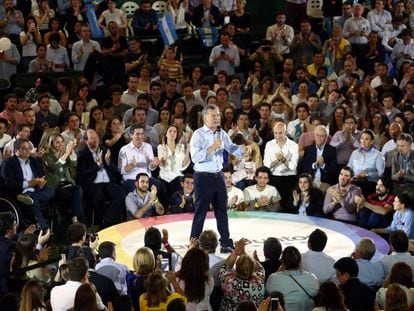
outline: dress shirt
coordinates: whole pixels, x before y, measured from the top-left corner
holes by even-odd
[[[82,283],[68,280],[64,285],[56,286],[52,288],[50,298],[51,306],[53,311],[66,311],[74,307],[74,302],[77,289],[82,285]],[[98,293],[96,293],[97,307],[101,310],[107,310],[103,303],[101,298]]]
[[[279,54],[289,54],[290,52],[290,46],[293,40],[294,36],[294,31],[292,27],[288,25],[285,24],[281,26],[277,25],[279,24],[275,24],[273,25],[268,27],[266,33],[266,40],[270,40],[273,44],[276,50]],[[285,38],[281,38],[284,34]]]
[[[268,142],[265,147],[263,164],[271,169],[272,175],[277,176],[291,176],[297,174],[296,170],[297,168],[299,157],[299,153],[298,144],[286,137],[286,141],[282,148],[277,144],[275,139]],[[273,168],[270,168],[270,164],[277,159],[276,154],[280,152],[284,154],[287,161],[284,163],[280,163],[276,164]]]
[[[150,164],[154,157],[153,150],[150,144],[143,142],[140,147],[136,147],[132,142],[122,147],[119,154],[118,166],[124,180],[135,180],[137,173],[146,173],[151,178],[151,173]],[[136,165],[130,172],[125,172],[125,166],[132,161],[133,157],[135,157]]]
[[[215,142],[215,131],[211,130],[205,125],[204,126],[196,130],[191,137],[190,146],[190,150],[191,158],[194,164],[194,171],[199,172],[219,173],[222,169],[223,163],[223,154],[224,150],[239,157],[240,158],[242,156],[240,146],[233,143],[228,135],[225,131],[221,130],[219,134],[222,141],[222,145],[221,148],[208,154],[206,149]]]
[[[373,287],[380,286],[383,284],[385,276],[383,267],[381,263],[379,262],[372,262],[369,260],[358,258],[356,261],[358,265],[359,269],[358,277],[361,282]]]
[[[296,118],[288,123],[287,127],[287,131],[286,131],[289,137],[290,138],[296,142],[298,142],[300,136],[303,132],[303,127],[299,118]]]
[[[32,170],[30,166],[30,160],[28,159],[24,160],[20,158],[18,158],[23,174],[24,181],[23,182],[23,193],[29,192],[33,192],[35,191],[33,187],[29,187],[29,181],[33,179],[34,177],[33,171]]]
[[[349,141],[345,141],[345,135],[343,131],[337,131],[333,136],[329,144],[337,149],[337,163],[342,165],[346,165],[353,151],[359,147],[359,143],[361,132],[355,131],[351,136]]]
[[[238,50],[236,46],[232,45],[226,47],[219,45],[213,48],[210,55],[209,62],[210,66],[214,66],[214,76],[221,70],[225,70],[229,77],[230,76],[235,74],[235,68],[240,65],[240,58]],[[220,60],[213,60],[218,56],[222,53],[220,52],[224,52],[233,60],[233,64],[226,60],[218,59]]]
[[[330,193],[329,194],[331,187],[339,193],[340,193],[339,185],[337,184],[330,187],[327,191],[325,197],[323,208],[324,213],[328,214],[333,212],[333,219],[337,220],[341,220],[351,222],[357,222],[357,217],[356,212],[357,206],[355,202],[355,195],[362,196],[362,192],[360,188],[352,184],[348,185],[348,189],[346,193],[339,202],[340,207],[336,209],[336,207],[333,203],[332,197]],[[348,210],[354,211],[350,213]]]
[[[343,36],[352,44],[364,44],[368,43],[368,39],[367,36],[364,36],[360,35],[360,32],[365,32],[368,35],[371,31],[371,29],[370,24],[368,20],[362,17],[358,18],[354,17],[348,18],[345,22],[343,29]],[[359,32],[357,35],[350,35],[351,32],[357,30],[355,31]]]
[[[396,43],[402,43],[402,39],[398,37],[402,30],[407,28],[406,27],[403,23],[396,31],[393,26],[394,25],[387,25],[384,30],[384,32],[382,38],[382,44],[385,48],[386,51],[390,53],[393,49],[394,48],[389,45],[389,41],[391,38],[395,38],[396,39]]]
[[[134,191],[129,193],[125,199],[126,208],[129,213],[134,217],[136,211],[141,208],[149,201],[150,197],[150,193],[149,191],[146,193],[144,198],[140,197],[140,196],[135,189]],[[150,217],[155,216],[157,215],[156,211],[156,207],[153,203],[150,208],[142,215],[143,219],[145,217]]]
[[[399,54],[402,54],[400,53],[407,54],[412,57],[414,57],[414,42],[412,38],[409,44],[404,44],[403,42],[399,43],[396,44],[393,49],[391,54],[391,58],[396,64],[397,68],[399,68],[402,62],[407,61],[407,59]],[[412,59],[408,59],[409,62]]]
[[[127,295],[128,287],[127,289],[126,275],[128,274],[129,270],[127,266],[119,263],[114,260],[113,258],[107,257],[106,258],[102,258],[99,263],[96,264],[95,270],[99,273],[100,273],[99,269],[108,266],[116,268],[118,271],[117,277],[116,279],[112,279],[112,278],[108,276],[114,283],[120,295]]]
[[[187,165],[183,166],[183,161],[185,157],[185,146],[182,144],[177,144],[174,152],[173,153],[167,145],[167,154],[165,151],[164,145],[159,144],[158,147],[158,154],[160,158],[163,157],[166,161],[166,166],[160,165],[160,169],[159,176],[163,181],[170,182],[176,178],[183,175],[183,171],[189,166],[190,161],[188,161]]]
[[[379,37],[382,38],[383,36],[384,31],[386,27],[387,26],[391,25],[392,18],[391,13],[385,10],[383,10],[380,12],[374,9],[369,12],[368,11],[367,18],[370,24],[371,30],[377,32]]]
[[[159,137],[158,133],[154,127],[147,125],[145,125],[144,132],[144,139],[145,141],[149,141],[149,143],[153,149],[153,152],[155,152],[159,143]],[[132,128],[132,124],[130,127],[126,128],[125,132],[129,134],[131,136],[133,135]]]
[[[99,170],[97,173],[96,177],[94,181],[95,184],[100,183],[108,183],[110,182],[110,178],[106,170],[103,165],[102,163]],[[90,151],[95,162],[97,162],[99,153],[102,151],[99,148],[96,152],[89,148]],[[102,157],[106,156],[103,153]]]
[[[57,49],[51,48],[50,43],[47,47],[46,59],[50,62],[53,62],[54,65],[59,64],[65,64],[69,67],[70,63],[68,55],[66,48],[63,47],[59,45]],[[66,68],[57,68],[53,65],[52,71],[57,72],[64,72]]]
[[[127,104],[133,108],[135,108],[137,104],[137,99],[138,97],[141,93],[137,91],[136,92],[132,92],[127,89],[128,90],[124,91],[121,97],[121,102],[125,104]],[[126,125],[128,125],[127,123]]]
[[[391,254],[382,256],[379,261],[382,265],[385,274],[387,277],[390,273],[393,265],[398,262],[403,262],[409,265],[410,266],[412,271],[414,271],[414,258],[408,251],[399,253],[394,251]]]
[[[200,92],[200,90],[197,90],[193,92],[193,94],[195,97],[195,101],[202,102],[202,104],[201,104],[203,107],[206,106],[207,97],[208,99],[211,96],[216,96],[216,93],[214,91],[210,90],[208,92],[206,97],[205,98],[201,97]]]
[[[87,60],[92,52],[95,50],[101,53],[101,49],[99,44],[98,42],[93,40],[89,40],[88,42],[82,41],[84,40],[79,40],[73,44],[72,51],[72,61],[74,65],[74,69],[79,71],[83,71],[85,67]],[[82,48],[83,53],[81,54],[80,50],[82,46]]]
[[[350,158],[348,162],[348,166],[352,168],[355,176],[356,176],[363,171],[367,173],[367,180],[372,182],[376,182],[379,177],[381,177],[384,172],[385,166],[385,160],[381,153],[373,147],[369,148],[371,149],[366,150],[359,148],[353,151]]]
[[[302,254],[302,267],[303,269],[312,273],[318,278],[320,284],[326,281],[331,280],[335,278],[335,270],[333,266],[336,260],[322,251],[320,252],[309,250]]]
[[[391,232],[396,230],[400,230],[404,231],[409,238],[410,239],[414,239],[414,210],[406,208],[403,214],[399,211],[395,211],[393,217],[393,219],[390,225],[386,229],[388,233],[392,233]]]

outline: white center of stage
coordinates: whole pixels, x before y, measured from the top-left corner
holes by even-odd
[[[356,243],[363,237],[369,237],[375,240],[377,247],[376,260],[388,251],[388,244],[376,235],[358,227],[326,219],[277,213],[249,212],[231,212],[229,216],[229,228],[232,240],[236,241],[242,238],[247,238],[251,242],[246,248],[247,254],[252,254],[255,249],[260,259],[264,261],[263,252],[263,241],[269,237],[277,237],[280,241],[283,248],[292,245],[298,248],[300,252],[308,251],[307,241],[311,232],[317,228],[323,230],[328,236],[328,241],[325,252],[336,259],[349,255],[354,251]],[[181,214],[147,218],[124,223],[111,227],[99,232],[100,242],[111,240],[117,244],[117,261],[127,264],[132,270],[132,259],[137,249],[144,246],[145,229],[151,226],[156,227],[160,230],[167,229],[169,233],[169,243],[182,257],[187,250],[192,221],[192,214]],[[204,230],[210,229],[217,232],[216,221],[213,214],[209,213],[204,225]],[[219,246],[216,253],[224,258],[229,254],[219,254]]]

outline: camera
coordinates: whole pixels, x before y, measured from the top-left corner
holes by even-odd
[[[94,242],[96,240],[97,234],[95,233],[86,233],[85,244],[88,245],[92,242]]]

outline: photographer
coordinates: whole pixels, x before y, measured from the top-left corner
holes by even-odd
[[[80,251],[88,257],[91,255],[96,256],[96,251],[99,241],[98,235],[88,234],[86,232],[86,225],[77,222],[70,225],[67,231],[67,235],[70,243],[71,243],[67,250],[67,256],[68,260],[70,260],[78,255]]]
[[[253,62],[259,61],[263,64],[262,68],[262,72],[266,72],[266,75],[271,75],[274,79],[276,76],[275,67],[277,63],[283,63],[283,58],[272,44],[270,40],[263,40],[261,44],[257,50],[249,57],[250,61]]]

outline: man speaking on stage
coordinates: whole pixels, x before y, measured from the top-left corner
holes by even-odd
[[[195,211],[192,224],[191,235],[192,238],[198,238],[202,231],[207,211],[211,203],[213,207],[217,223],[217,227],[220,235],[221,249],[221,253],[227,253],[233,251],[233,242],[230,238],[228,224],[227,207],[227,192],[225,184],[224,176],[222,172],[224,150],[241,158],[241,147],[233,143],[225,131],[222,131],[220,127],[220,113],[217,105],[207,105],[202,112],[204,126],[196,130],[193,135],[190,142],[190,148],[191,158],[194,164]]]

